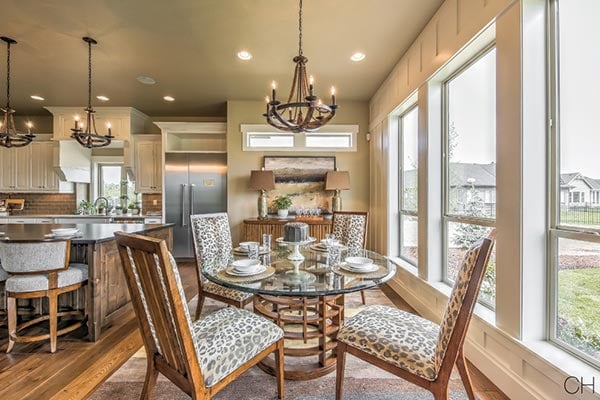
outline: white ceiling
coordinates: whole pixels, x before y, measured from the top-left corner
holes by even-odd
[[[0,35],[11,37],[20,42],[12,48],[12,105],[20,115],[44,115],[43,106],[84,106],[87,100],[87,48],[81,37],[89,34],[100,43],[93,49],[94,95],[106,95],[112,100],[102,103],[94,98],[94,105],[133,106],[150,115],[199,115],[210,116],[225,115],[225,100],[262,100],[268,93],[271,80],[276,79],[280,86],[279,95],[287,95],[293,72],[292,58],[297,52],[297,0],[3,0],[0,15]],[[308,72],[315,76],[317,93],[326,96],[331,85],[336,85],[338,102],[342,107],[345,100],[368,100],[440,5],[443,0],[304,0],[304,53],[309,59]],[[0,105],[5,103],[5,48],[0,48]],[[141,85],[135,78],[139,75],[149,75],[158,81],[154,86]],[[348,60],[354,51],[366,52],[367,58],[358,64]],[[255,56],[251,61],[243,62],[235,54],[244,48]],[[44,102],[30,100],[32,93],[46,97]],[[177,100],[169,104],[161,98],[169,94]]]

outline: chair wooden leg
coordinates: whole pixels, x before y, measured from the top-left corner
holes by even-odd
[[[198,295],[198,299],[196,311],[195,316],[195,320],[197,320],[200,318],[201,312],[205,298],[202,293],[199,293]]]
[[[431,388],[430,390],[433,394],[434,400],[450,400],[449,394],[448,391],[448,382],[444,382],[446,383],[439,383]]]
[[[148,355],[147,369],[146,374],[144,385],[140,399],[143,400],[147,400],[151,398],[157,381],[158,375],[158,371],[154,365],[154,361],[152,356]]]
[[[343,392],[343,384],[345,367],[346,351],[346,344],[338,341],[336,351],[337,364],[336,379],[336,395],[335,400],[342,400]]]
[[[363,290],[360,291],[362,303],[364,305],[366,305],[366,300],[365,291]]]
[[[276,373],[278,398],[283,400],[284,396],[284,340],[281,338],[277,344],[277,348],[275,352]]]
[[[57,342],[57,323],[58,315],[57,317],[58,309],[58,299],[56,294],[49,294],[48,298],[49,302],[49,328],[50,326],[49,333],[50,339],[51,353],[56,352]]]
[[[6,352],[9,353],[11,352],[14,346],[15,342],[12,338],[16,336],[17,322],[17,310],[16,299],[13,297],[8,297],[7,302],[8,324],[8,334],[9,338]]]
[[[475,400],[475,395],[473,390],[472,383],[462,348],[459,352],[457,359],[456,364],[458,370],[469,400]]]

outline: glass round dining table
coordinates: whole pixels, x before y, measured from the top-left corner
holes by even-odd
[[[243,253],[232,252],[230,258],[207,263],[202,272],[207,279],[225,287],[255,294],[253,301],[254,311],[278,324],[285,332],[285,378],[295,380],[315,379],[335,370],[335,349],[337,345],[335,338],[344,321],[344,295],[350,293],[379,286],[393,277],[396,271],[395,265],[385,257],[370,250],[340,248],[331,252],[317,245],[308,245],[299,247],[304,260],[288,260],[295,251],[291,246],[280,245],[272,251],[260,255],[261,267],[256,274],[240,276],[236,271],[234,262],[247,256]],[[357,272],[347,261],[357,261],[348,257],[359,257],[369,259],[371,266]],[[271,357],[260,362],[258,367],[271,374],[275,374],[275,362]]]

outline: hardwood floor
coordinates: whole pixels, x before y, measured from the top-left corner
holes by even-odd
[[[86,331],[79,330],[58,339],[58,351],[54,354],[49,353],[49,342],[44,342],[16,345],[12,353],[5,354],[7,329],[0,327],[0,399],[6,400],[29,399],[33,400],[50,399],[84,399],[126,362],[142,345],[133,311],[129,311],[117,322],[105,332],[99,341],[92,343],[83,340]],[[476,394],[482,400],[503,400],[508,398],[471,364],[469,365]],[[191,299],[197,292],[194,266],[190,263],[181,263],[180,269],[187,299]],[[406,302],[385,285],[381,290],[398,308],[409,311],[414,311]],[[381,295],[381,291],[367,291],[367,304],[375,304],[377,299]]]

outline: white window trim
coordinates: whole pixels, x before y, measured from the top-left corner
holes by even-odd
[[[352,124],[334,125],[328,125],[315,132],[297,134],[281,131],[267,124],[241,124],[240,127],[242,135],[242,151],[294,152],[298,151],[307,152],[321,152],[325,151],[348,152],[355,152],[358,150],[357,141],[357,137],[359,129],[359,125]],[[278,135],[287,136],[292,135],[294,140],[294,147],[249,147],[249,136],[252,134]],[[310,147],[306,146],[306,136],[317,135],[329,136],[342,135],[345,134],[351,134],[351,147]]]

